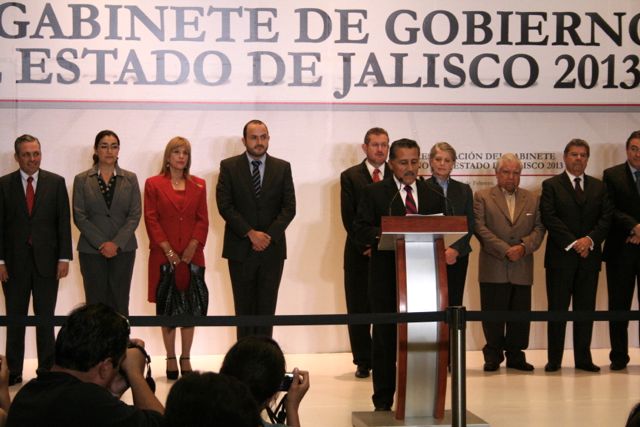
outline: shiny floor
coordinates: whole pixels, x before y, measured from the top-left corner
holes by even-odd
[[[594,362],[602,367],[602,371],[595,374],[574,370],[572,366],[572,353],[569,349],[565,354],[565,364],[561,371],[549,374],[543,369],[546,358],[546,350],[533,350],[527,352],[528,361],[536,367],[534,373],[526,373],[503,368],[493,373],[482,372],[482,353],[477,351],[467,352],[467,409],[487,421],[491,427],[581,427],[624,426],[627,415],[631,407],[640,400],[640,350],[634,348],[631,355],[632,362],[625,371],[611,372],[608,367],[608,349],[593,350]],[[288,369],[297,367],[311,371],[311,389],[301,404],[301,418],[304,427],[351,427],[351,411],[372,411],[370,399],[371,391],[371,379],[355,379],[350,354],[344,353],[326,354],[287,354]],[[164,357],[155,356],[152,367],[158,386],[157,392],[163,402],[172,383],[164,375]],[[192,356],[193,369],[216,371],[219,367],[222,356]],[[28,360],[25,364],[25,378],[32,376],[35,369],[35,360]],[[10,389],[13,396],[17,390],[15,386]],[[125,400],[130,401],[130,395],[125,395]]]

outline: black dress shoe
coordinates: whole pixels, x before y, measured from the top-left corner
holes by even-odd
[[[592,363],[587,363],[589,364],[580,364],[575,366],[575,368],[581,370],[589,372],[598,372],[600,371],[600,367],[597,366]]]
[[[534,366],[530,364],[525,361],[511,362],[507,361],[507,365],[506,363],[507,368],[516,369],[516,370],[525,371],[529,372],[534,370]]]
[[[23,379],[21,374],[10,374],[9,376],[8,385],[11,386],[22,383]]]
[[[627,363],[619,362],[611,362],[610,366],[610,370],[615,371],[623,370],[627,367]]]
[[[498,370],[500,366],[500,364],[495,362],[485,362],[483,368],[484,371],[487,372],[493,372]]]
[[[555,372],[561,369],[559,364],[547,363],[544,368],[545,372]]]
[[[391,411],[391,405],[389,404],[383,404],[375,406],[375,411]]]
[[[358,378],[368,378],[370,375],[370,370],[371,369],[366,366],[362,365],[358,365],[355,373],[355,377]]]

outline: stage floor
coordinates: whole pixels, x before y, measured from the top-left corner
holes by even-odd
[[[488,422],[491,427],[583,427],[624,426],[628,412],[640,399],[640,349],[632,349],[630,366],[625,370],[616,372],[609,371],[608,349],[593,349],[594,362],[602,368],[600,373],[595,374],[574,370],[572,350],[566,350],[564,369],[555,373],[545,373],[546,350],[527,350],[527,359],[537,368],[531,374],[503,368],[493,373],[482,372],[483,359],[480,351],[467,351],[467,409]],[[290,354],[286,356],[288,369],[295,367],[311,371],[311,389],[301,404],[301,419],[304,427],[351,427],[351,412],[356,411],[369,411],[373,409],[370,398],[372,392],[370,379],[355,379],[349,353],[331,353],[327,354]],[[164,375],[165,368],[163,355],[153,356],[152,368],[158,387],[157,393],[163,403],[172,383]],[[218,371],[223,355],[209,356],[192,356],[193,369]],[[25,362],[25,381],[34,376],[36,360],[30,359]],[[12,397],[19,388],[15,386],[10,388]],[[450,397],[447,397],[447,408],[450,408]],[[131,401],[130,396],[125,395],[125,400]]]

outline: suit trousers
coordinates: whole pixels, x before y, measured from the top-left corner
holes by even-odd
[[[393,405],[396,383],[397,335],[397,324],[374,324],[372,330],[372,376],[374,393],[372,399],[375,407]],[[395,252],[388,251],[382,253],[378,253],[371,259],[369,278],[369,295],[372,313],[397,313],[396,281],[395,272]],[[393,268],[376,269],[373,264],[386,265]]]
[[[235,315],[274,315],[276,309],[278,292],[283,270],[284,258],[275,259],[263,256],[259,253],[254,252],[244,261],[228,260],[235,310]],[[273,326],[248,325],[250,326],[237,326],[237,340],[249,336],[261,335],[272,337]]]
[[[595,307],[598,277],[598,271],[584,269],[579,265],[575,268],[546,268],[546,278],[548,306],[548,311],[567,311],[571,302],[574,311],[594,311]],[[573,323],[573,335],[574,361],[576,365],[587,365],[592,363],[590,347],[592,335],[593,321],[578,321]],[[547,329],[548,343],[548,363],[560,366],[562,362],[566,328],[566,322],[550,321]]]
[[[86,300],[87,304],[103,303],[125,316],[129,315],[129,303],[130,291],[135,259],[135,251],[119,252],[115,257],[107,258],[99,254],[79,253],[79,258]]]
[[[28,314],[29,305],[31,294],[33,295],[33,311],[36,316],[49,317],[54,315],[57,298],[59,282],[56,277],[44,277],[40,275],[35,265],[33,251],[29,251],[29,255],[25,261],[24,269],[20,271],[9,270],[10,278],[3,286],[6,306],[6,312],[8,316],[24,316]],[[14,325],[7,327],[6,355],[10,373],[14,375],[22,375],[24,355],[25,326]],[[38,364],[38,371],[45,371],[50,370],[54,362],[55,346],[54,325],[36,325],[36,337]]]
[[[469,255],[457,257],[458,258],[455,264],[451,265],[447,265],[447,272],[448,292],[449,306],[461,306],[463,303],[464,290],[468,265],[469,259]]]
[[[368,273],[369,257],[359,254],[355,251],[351,250],[348,254],[345,254],[344,277],[344,282],[347,310],[348,314],[371,313],[368,295]],[[371,367],[371,353],[372,349],[371,326],[367,324],[361,325],[348,325],[348,329],[351,348],[353,359],[353,363],[359,366]]]
[[[638,287],[640,292],[640,252],[636,250],[626,250],[621,252],[606,262],[606,269],[609,310],[617,310],[628,311],[631,307],[634,291]],[[627,364],[629,362],[628,347],[628,321],[610,321],[609,326],[611,349],[609,357],[612,362]]]
[[[523,351],[528,347],[530,327],[530,322],[495,322],[483,321],[482,326],[486,341],[483,351],[485,362],[500,364],[504,360],[505,352],[508,361],[515,363],[525,362],[525,355]],[[531,310],[531,286],[521,285],[516,285],[509,283],[492,283],[480,282],[480,289],[481,307],[482,311],[506,311],[525,312]]]

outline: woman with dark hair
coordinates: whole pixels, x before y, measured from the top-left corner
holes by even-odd
[[[208,232],[208,218],[205,181],[189,173],[191,162],[191,146],[188,140],[179,136],[171,139],[165,149],[162,166],[159,175],[146,179],[144,195],[144,217],[150,245],[148,295],[148,301],[158,303],[157,293],[162,276],[161,271],[170,269],[174,274],[176,290],[184,294],[192,286],[194,274],[202,279],[200,283],[204,286],[203,280],[205,261],[203,250]],[[161,327],[166,353],[168,379],[178,379],[178,365],[175,351],[176,327]],[[189,314],[194,315],[206,315],[206,303],[196,306],[189,304],[190,298],[181,298],[177,307],[173,306],[170,313],[165,305],[157,304],[156,313],[160,315]],[[191,372],[190,353],[194,335],[194,327],[181,327],[181,353],[179,366],[183,375]]]
[[[94,144],[93,165],[90,169],[77,175],[74,180],[73,189],[73,219],[80,232],[80,236],[77,247],[87,304],[104,303],[124,315],[128,316],[129,297],[137,244],[135,234],[141,215],[141,196],[137,178],[134,173],[120,168],[118,164],[120,141],[115,132],[108,130],[103,130],[96,135]]]

